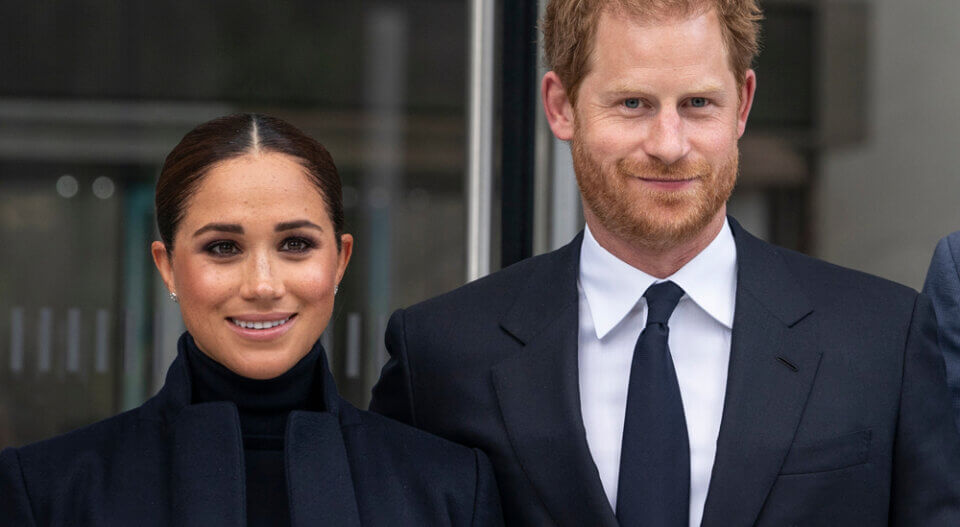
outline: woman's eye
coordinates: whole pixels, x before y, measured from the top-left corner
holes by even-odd
[[[239,249],[235,243],[230,241],[217,241],[210,244],[206,247],[206,251],[215,256],[225,257],[235,255],[239,253]]]
[[[690,100],[690,105],[695,108],[701,108],[705,107],[708,103],[708,99],[701,97],[695,97]]]
[[[298,253],[299,252],[306,252],[314,245],[308,240],[301,238],[288,238],[281,243],[280,250],[282,251]]]
[[[640,107],[641,103],[640,98],[628,98],[623,101],[624,106],[630,109],[636,109]]]

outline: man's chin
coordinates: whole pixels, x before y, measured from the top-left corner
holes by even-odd
[[[720,213],[719,209],[708,213],[689,207],[681,202],[676,204],[668,204],[660,203],[643,211],[635,210],[615,227],[611,229],[626,241],[652,249],[665,249],[682,245],[698,237]]]

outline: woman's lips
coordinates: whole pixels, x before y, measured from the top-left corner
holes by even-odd
[[[262,341],[275,339],[284,334],[294,325],[297,319],[296,313],[283,314],[279,313],[276,314],[265,314],[245,315],[227,318],[226,322],[234,332],[246,339]]]

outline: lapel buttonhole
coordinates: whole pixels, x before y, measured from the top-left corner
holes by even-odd
[[[790,369],[794,372],[798,372],[800,370],[797,366],[787,359],[781,356],[778,356],[777,359],[779,361]]]

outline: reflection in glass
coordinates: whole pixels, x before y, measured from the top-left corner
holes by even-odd
[[[52,436],[139,404],[160,386],[182,325],[176,305],[167,300],[149,260],[148,243],[154,239],[153,182],[165,155],[189,128],[216,116],[239,111],[265,112],[288,120],[327,145],[342,173],[348,230],[358,238],[353,262],[339,291],[333,322],[324,337],[342,395],[363,407],[384,358],[382,332],[390,311],[458,286],[464,278],[464,192],[465,2],[452,0],[376,1],[296,0],[279,6],[246,0],[133,2],[11,2],[0,21],[0,32],[16,45],[0,47],[0,63],[18,74],[0,77],[0,448]]]

